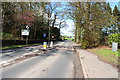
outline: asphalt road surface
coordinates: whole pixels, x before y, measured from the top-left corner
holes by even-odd
[[[67,41],[63,42],[61,43],[63,44],[57,45],[56,49],[50,50],[46,52],[45,53],[38,56],[33,57],[12,65],[1,69],[0,70],[2,70],[2,77],[5,78],[74,78],[75,72],[74,74],[75,70],[74,61],[75,58],[73,50],[73,46],[71,41]]]
[[[0,51],[0,59],[2,59],[2,61],[0,63],[2,63],[12,59],[14,59],[23,55],[24,54],[31,52],[35,52],[33,51],[38,50],[44,46],[42,45],[38,45],[36,46],[31,46],[19,48],[11,49],[4,50]],[[60,42],[56,43],[54,44],[60,44],[58,43]]]
[[[39,46],[32,46],[19,48],[13,49],[4,50],[0,52],[0,58],[2,58],[2,62],[5,61],[16,58],[17,57],[19,57],[26,53],[32,52],[36,50],[37,50],[43,46],[41,45],[37,45]]]

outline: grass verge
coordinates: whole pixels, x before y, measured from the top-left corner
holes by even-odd
[[[2,47],[0,47],[1,50],[5,49],[18,48],[22,47],[31,46],[40,45],[40,43],[35,43],[37,44],[31,44],[25,45],[27,44],[23,45],[13,45]]]
[[[95,53],[97,56],[98,54],[99,59],[103,61],[113,65],[114,67],[118,67],[119,61],[118,61],[120,57],[120,50],[119,50],[115,52],[112,51],[111,48],[107,47],[109,48],[105,47],[106,48],[102,47],[97,47],[99,48],[88,49],[88,51]]]

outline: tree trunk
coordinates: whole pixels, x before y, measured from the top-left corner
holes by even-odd
[[[54,27],[56,20],[57,15],[55,13],[53,23],[52,22],[52,27]]]
[[[34,33],[34,40],[35,38],[37,29],[36,28],[35,26]]]

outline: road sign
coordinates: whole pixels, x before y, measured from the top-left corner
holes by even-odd
[[[29,34],[29,30],[25,29],[22,29],[22,35],[24,35],[28,36]]]
[[[44,33],[43,35],[44,39],[46,37],[46,33]]]
[[[26,28],[29,29],[29,26],[27,24]]]

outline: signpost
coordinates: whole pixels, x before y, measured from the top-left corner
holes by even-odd
[[[29,26],[27,24],[26,28],[29,29]]]
[[[22,29],[22,35],[28,36],[29,34],[29,30],[25,29]]]
[[[43,42],[43,48],[46,49],[47,49],[47,42]],[[43,35],[44,39],[46,37],[46,33],[44,33]]]
[[[21,35],[26,36],[27,36],[26,40],[26,44],[28,44],[28,38],[30,30],[28,30],[29,28],[29,26],[26,26],[27,29],[22,29],[21,32],[22,32]]]
[[[46,37],[46,33],[44,33],[43,35],[44,39]]]

